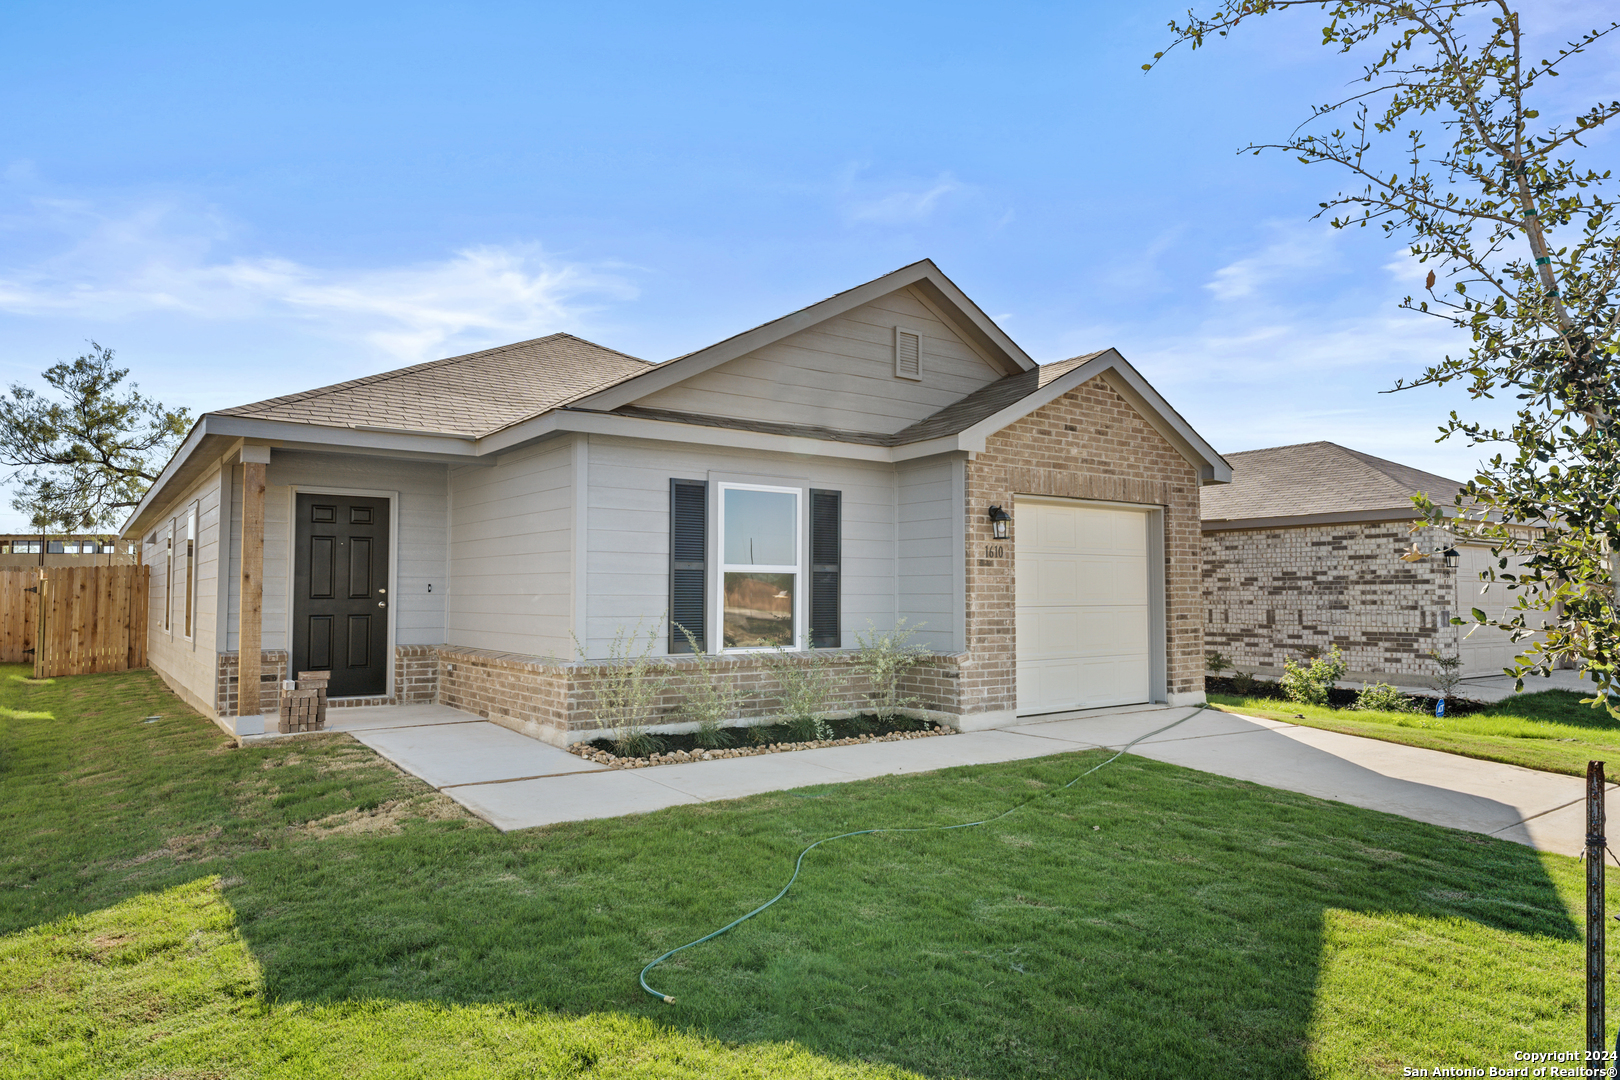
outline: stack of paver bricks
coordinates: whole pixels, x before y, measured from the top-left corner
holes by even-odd
[[[300,672],[296,682],[286,681],[282,685],[278,731],[282,734],[325,730],[329,672]]]

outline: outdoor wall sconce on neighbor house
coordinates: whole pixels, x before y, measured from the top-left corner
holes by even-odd
[[[993,539],[1003,540],[1008,537],[1008,523],[1011,519],[1011,515],[998,505],[991,505],[988,510],[988,516],[992,526]]]
[[[1442,556],[1446,569],[1455,569],[1460,558],[1460,553],[1453,547],[1449,546],[1442,550],[1438,548],[1427,552],[1421,550],[1414,541],[1411,549],[1401,554],[1400,558],[1404,561],[1411,562],[1421,561],[1438,554]]]

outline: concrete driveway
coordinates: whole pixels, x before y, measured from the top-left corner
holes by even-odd
[[[1579,779],[1214,710],[1145,706],[1027,719],[1013,727],[935,738],[831,748],[631,770],[613,770],[444,706],[414,706],[331,710],[328,728],[346,731],[404,770],[417,775],[502,831],[645,812],[667,807],[953,766],[1019,760],[1096,748],[1118,749],[1145,735],[1130,751],[1143,757],[1572,855],[1579,854],[1584,840],[1584,783]]]

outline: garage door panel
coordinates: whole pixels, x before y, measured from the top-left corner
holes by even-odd
[[[1501,619],[1517,603],[1517,594],[1501,582],[1480,581],[1480,572],[1493,567],[1502,571],[1486,546],[1464,545],[1459,548],[1460,557],[1456,575],[1458,613],[1467,620],[1470,609],[1479,608],[1492,618]],[[1527,638],[1515,643],[1507,632],[1491,627],[1464,629],[1458,648],[1462,661],[1460,672],[1464,677],[1500,674],[1540,636]],[[1506,573],[1518,573],[1522,567],[1523,559],[1510,556]]]
[[[1031,714],[1149,701],[1151,670],[1147,515],[1141,512],[1055,503],[1020,503],[1015,510],[1019,529],[1016,564],[1018,711]]]

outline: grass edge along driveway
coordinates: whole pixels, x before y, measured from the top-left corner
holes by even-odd
[[[1603,710],[1580,704],[1583,694],[1564,690],[1549,690],[1512,696],[1469,715],[1438,718],[1422,713],[1375,712],[1302,705],[1270,698],[1209,694],[1210,705],[1235,714],[1286,721],[1338,732],[1567,775],[1584,776],[1588,759],[1601,758],[1614,763],[1620,772],[1620,723]]]
[[[675,1076],[903,1075],[988,1077],[1222,1075],[1269,1077],[1399,1075],[1401,1064],[1507,1065],[1514,1049],[1573,1049],[1582,1034],[1579,864],[1514,845],[1127,756],[1032,812],[964,833],[857,838],[816,852],[794,894],[761,918],[659,970],[680,1006],[658,1005],[634,985],[647,958],[722,924],[776,891],[803,841],[856,825],[968,820],[1062,783],[1099,758],[1095,752],[789,792],[501,835],[341,734],[233,749],[214,727],[182,707],[148,672],[32,683],[0,668],[0,1068],[16,1075]]]

